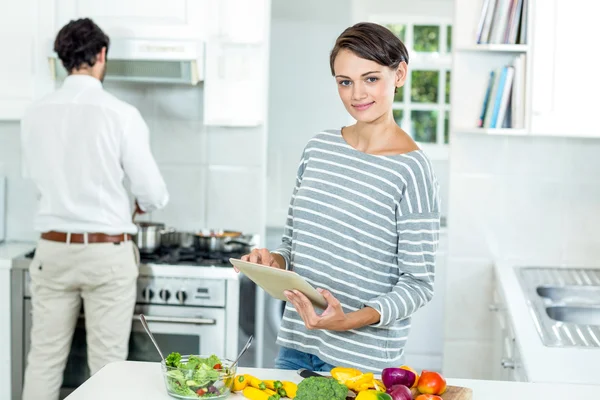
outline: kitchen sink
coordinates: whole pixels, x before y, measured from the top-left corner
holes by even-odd
[[[600,286],[584,285],[574,285],[572,286],[541,286],[537,287],[537,294],[542,297],[548,299],[553,302],[568,304],[600,304]]]
[[[527,302],[537,330],[544,345],[550,347],[600,348],[600,269],[580,268],[522,267],[516,269],[520,284],[526,296]]]
[[[600,326],[600,307],[585,307],[563,306],[552,306],[546,308],[547,315],[554,320],[566,323],[571,323],[581,325],[589,325]]]

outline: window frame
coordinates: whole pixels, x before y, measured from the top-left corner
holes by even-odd
[[[450,116],[451,104],[446,104],[446,72],[449,71],[452,77],[452,52],[448,50],[448,27],[453,27],[452,18],[432,17],[415,17],[390,14],[392,15],[373,15],[368,18],[369,21],[383,25],[391,24],[406,25],[404,42],[409,52],[409,71],[405,84],[402,88],[404,91],[403,102],[394,102],[393,110],[403,110],[402,128],[409,133],[412,131],[412,122],[410,117],[412,111],[438,111],[437,120],[436,143],[418,142],[419,146],[433,159],[448,159],[449,143],[444,143],[445,133],[444,129],[446,115]],[[415,103],[411,101],[412,71],[435,71],[439,72],[438,83],[438,103]],[[439,45],[439,53],[421,53],[413,51],[414,43],[414,26],[424,26],[422,25],[440,26]]]

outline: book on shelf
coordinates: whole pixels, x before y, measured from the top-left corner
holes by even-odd
[[[477,32],[476,39],[478,44],[527,44],[527,13],[529,0],[483,0],[482,10],[477,28]]]
[[[525,66],[526,58],[525,54],[521,54],[514,59],[512,64],[503,66],[490,72],[482,104],[482,107],[477,126],[481,128],[488,128],[493,129],[502,128],[523,129],[525,124],[525,74],[526,70]]]

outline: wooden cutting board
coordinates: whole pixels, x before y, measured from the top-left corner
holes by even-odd
[[[463,387],[453,386],[447,386],[446,392],[441,396],[444,400],[472,400],[473,396],[472,389]]]

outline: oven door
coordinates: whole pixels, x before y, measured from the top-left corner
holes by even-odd
[[[139,314],[144,314],[149,327],[165,357],[172,352],[178,352],[183,355],[190,354],[215,354],[221,357],[225,354],[225,310],[220,308],[180,307],[153,305],[137,305],[135,311],[129,345],[129,360],[138,361],[160,361],[160,357],[152,342],[139,321]]]
[[[136,305],[134,314],[132,318],[132,330],[129,341],[129,347],[128,360],[137,361],[160,361],[160,357],[140,322],[138,314],[143,313],[153,334],[165,357],[171,352],[178,352],[182,354],[215,354],[221,357],[224,353],[226,337],[225,322],[225,310],[221,308],[186,307],[153,305],[147,306]],[[90,375],[87,360],[85,321],[83,313],[77,322],[70,351],[64,373],[64,378],[60,396],[61,399],[65,397],[88,379]],[[26,337],[23,356],[25,361],[30,348],[31,314],[31,299],[26,299],[24,303],[24,313],[25,317],[24,326]]]

